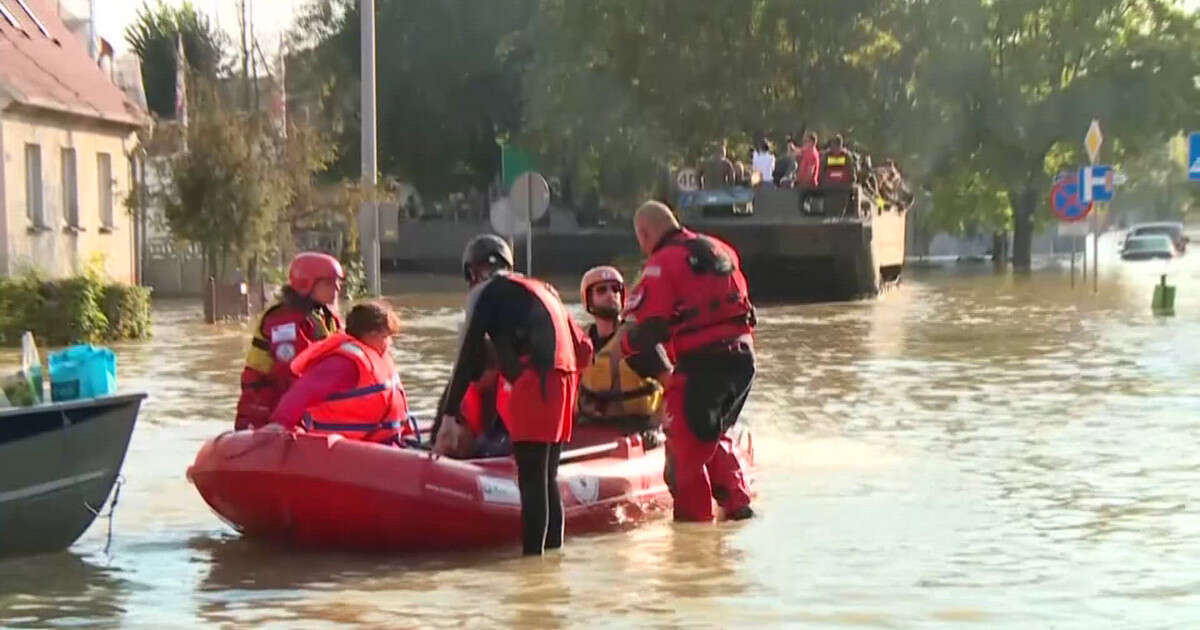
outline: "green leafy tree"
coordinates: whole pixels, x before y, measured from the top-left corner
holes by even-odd
[[[126,28],[125,39],[140,60],[143,83],[149,108],[158,117],[169,118],[174,117],[178,38],[182,34],[183,46],[190,75],[209,80],[215,79],[221,72],[228,41],[224,34],[203,14],[197,11],[189,1],[176,8],[168,6],[160,0],[153,4],[147,0],[138,11],[134,22]]]
[[[252,267],[271,251],[280,216],[289,201],[289,190],[279,171],[275,145],[264,118],[236,111],[226,106],[210,88],[205,95],[196,97],[187,132],[188,150],[170,157],[167,181],[161,196],[167,222],[173,234],[179,239],[196,243],[202,247],[210,275],[224,275],[230,263],[242,268]]]
[[[1065,153],[1076,166],[1085,159],[1080,157],[1083,135],[1093,117],[1102,121],[1110,147],[1117,143],[1125,155],[1134,156],[1161,147],[1167,138],[1197,124],[1195,76],[1200,75],[1200,60],[1195,51],[1199,39],[1196,22],[1168,0],[1016,0],[1008,2],[960,2],[949,12],[943,3],[930,0],[909,3],[923,28],[911,30],[905,44],[927,50],[918,60],[913,90],[938,104],[950,141],[934,162],[935,170],[949,170],[966,155],[979,176],[1006,192],[1012,212],[1014,266],[1029,269],[1032,235],[1050,185]]]
[[[904,47],[899,34],[915,19],[902,3],[871,0],[836,2],[769,0],[690,2],[679,0],[582,3],[566,0],[543,0],[534,24],[535,60],[526,80],[526,117],[523,138],[580,180],[577,190],[599,189],[605,198],[635,199],[661,187],[662,172],[694,163],[707,155],[716,141],[725,140],[744,161],[750,142],[766,134],[781,146],[785,137],[809,130],[846,133],[853,142],[907,161],[907,139],[920,137],[919,125],[935,119],[937,114],[920,108],[911,87],[917,53]]]
[[[1156,220],[1178,220],[1193,211],[1200,199],[1200,191],[1187,177],[1187,145],[1185,137],[1179,136],[1169,140],[1157,149],[1140,152],[1136,157],[1120,156],[1113,162],[1128,178],[1127,183],[1121,187],[1110,209],[1114,214],[1111,220],[1123,219],[1127,223]]]
[[[379,163],[381,171],[413,183],[427,195],[485,186],[499,170],[500,152],[496,140],[518,128],[521,120],[521,77],[530,52],[523,32],[536,5],[536,0],[497,0],[474,2],[467,0],[398,0],[378,3],[376,19]],[[359,136],[360,16],[356,0],[313,0],[304,8],[293,32],[295,89],[318,103],[317,119],[339,148],[329,173],[337,178],[359,176]]]
[[[726,140],[739,151],[764,133],[777,141],[805,130],[846,134],[851,142],[898,159],[906,175],[936,200],[928,219],[949,230],[1013,231],[1015,265],[1027,269],[1033,232],[1048,218],[1045,199],[1056,172],[1081,165],[1081,138],[1092,118],[1101,120],[1107,139],[1104,159],[1136,164],[1181,131],[1200,125],[1195,76],[1200,75],[1200,35],[1196,21],[1170,0],[844,0],[601,0],[500,0],[483,4],[456,0],[395,0],[378,6],[380,149],[382,170],[413,182],[429,195],[483,184],[497,173],[497,138],[535,149],[551,174],[562,174],[575,203],[633,206],[640,197],[662,193],[666,172],[701,159],[715,140]],[[313,0],[297,29],[303,80],[321,104],[321,124],[340,148],[332,173],[357,175],[359,20],[353,0]]]
[[[347,232],[344,255],[355,250],[352,208],[361,195],[352,194],[356,187],[319,186],[316,176],[328,166],[335,154],[331,142],[320,132],[304,122],[291,122],[285,135],[263,114],[243,112],[232,108],[214,85],[198,83],[187,133],[187,149],[168,157],[166,183],[158,192],[167,224],[175,238],[200,245],[208,262],[208,273],[223,276],[232,265],[244,270],[252,280],[262,269],[293,255],[298,231],[317,229]]]

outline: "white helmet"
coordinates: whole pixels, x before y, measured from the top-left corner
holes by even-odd
[[[625,286],[622,274],[614,266],[602,265],[588,270],[582,277],[580,285],[581,300],[589,314],[592,310],[590,291],[593,286],[602,282],[616,282],[623,297],[625,290]]]

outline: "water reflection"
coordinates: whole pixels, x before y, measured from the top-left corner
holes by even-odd
[[[506,625],[510,627],[527,628],[563,628],[568,626],[567,610],[572,602],[571,591],[564,578],[563,555],[555,553],[542,558],[523,558],[509,567],[505,574],[511,576],[505,581],[511,581],[510,590],[498,600],[510,613]]]
[[[120,571],[94,562],[76,553],[66,552],[4,560],[0,560],[0,627],[12,628],[83,627],[115,627],[124,612],[124,590],[129,586],[120,578]]]

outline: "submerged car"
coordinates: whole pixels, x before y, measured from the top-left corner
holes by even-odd
[[[1139,236],[1127,238],[1121,251],[1121,258],[1125,260],[1172,259],[1176,257],[1177,253],[1174,245],[1169,236],[1157,235]]]
[[[1185,253],[1187,245],[1191,240],[1184,233],[1184,227],[1182,223],[1176,222],[1139,223],[1131,227],[1126,234],[1128,240],[1136,237],[1159,236],[1165,236],[1170,239],[1175,251],[1181,254]]]

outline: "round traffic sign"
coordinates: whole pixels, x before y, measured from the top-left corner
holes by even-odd
[[[533,172],[524,172],[514,181],[510,193],[510,203],[513,214],[519,220],[526,221],[540,219],[548,209],[550,198],[550,193],[548,183],[540,174]]]
[[[695,169],[689,168],[683,168],[678,171],[676,175],[676,184],[680,191],[687,192],[693,192],[699,190],[699,174]]]
[[[1092,209],[1092,204],[1083,201],[1078,187],[1078,178],[1067,175],[1059,178],[1052,187],[1050,200],[1053,213],[1060,219],[1067,222],[1076,222],[1085,219],[1090,213]]]
[[[492,228],[498,234],[511,237],[525,234],[527,227],[527,221],[519,220],[514,215],[508,198],[502,196],[491,204],[489,216]]]

